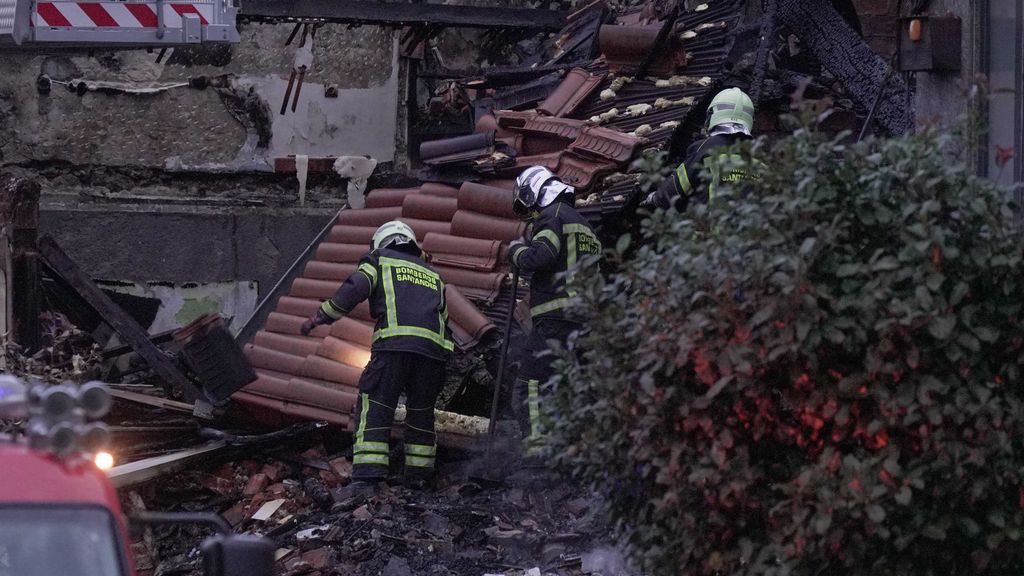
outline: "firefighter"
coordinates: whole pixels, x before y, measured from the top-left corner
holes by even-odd
[[[684,160],[671,175],[664,180],[657,189],[646,198],[643,205],[664,208],[674,207],[681,212],[685,210],[691,198],[706,204],[713,200],[718,187],[722,182],[736,183],[752,178],[745,172],[733,169],[723,174],[718,173],[719,167],[705,163],[709,158],[727,156],[726,149],[734,144],[752,138],[751,132],[753,124],[754,106],[750,97],[738,88],[729,88],[719,92],[713,99],[707,110],[707,125],[708,137],[694,143],[688,148]],[[707,165],[712,181],[704,182],[701,172]]]
[[[540,446],[539,419],[542,387],[553,374],[553,355],[548,353],[549,341],[566,342],[570,334],[581,326],[580,321],[567,313],[568,299],[574,293],[567,288],[567,276],[585,256],[600,254],[601,244],[590,226],[574,207],[574,188],[559,181],[551,171],[541,166],[535,166],[525,170],[516,180],[513,202],[514,211],[523,219],[532,220],[532,235],[529,241],[513,243],[509,252],[510,264],[521,272],[531,275],[529,300],[531,308],[532,330],[527,339],[519,373],[513,388],[513,400],[519,424],[525,440],[526,456],[537,456]]]
[[[372,238],[370,251],[361,258],[357,269],[300,329],[304,336],[320,324],[330,324],[348,313],[361,301],[369,299],[371,313],[376,322],[371,349],[371,357],[360,378],[356,412],[356,431],[353,450],[354,493],[367,493],[387,475],[389,463],[389,439],[395,410],[401,394],[406,394],[405,477],[407,485],[423,488],[433,473],[436,450],[434,407],[445,378],[446,363],[454,349],[448,324],[444,281],[426,262],[411,227],[397,220],[379,226]]]

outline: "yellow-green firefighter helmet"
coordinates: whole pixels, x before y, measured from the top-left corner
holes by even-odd
[[[752,129],[755,109],[751,98],[739,88],[729,88],[719,92],[713,99],[708,109],[708,129],[724,124],[738,124],[744,127],[748,134]]]

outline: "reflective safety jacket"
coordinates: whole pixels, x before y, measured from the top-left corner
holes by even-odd
[[[532,273],[530,299],[532,317],[565,318],[564,310],[574,292],[566,288],[566,280],[576,268],[578,262],[586,255],[601,254],[601,244],[589,224],[571,205],[559,200],[544,208],[535,219],[532,239],[527,243],[516,247],[509,255],[512,264],[525,273]]]
[[[701,170],[705,167],[707,160],[713,156],[719,157],[728,155],[724,149],[750,137],[742,133],[717,134],[696,142],[689,147],[684,160],[671,175],[662,182],[654,196],[654,204],[658,207],[666,209],[674,205],[678,211],[684,211],[691,197],[704,204],[713,200],[717,187],[724,182],[733,184],[752,179],[751,175],[735,169],[719,175],[717,166],[710,166],[712,181],[708,182],[706,187],[702,186]]]
[[[448,316],[444,283],[440,277],[420,256],[419,249],[411,245],[416,254],[398,249],[384,248],[369,252],[361,258],[357,270],[339,288],[333,298],[323,303],[321,309],[326,315],[335,320],[349,313],[357,304],[368,298],[370,303],[370,312],[376,322],[371,350],[410,352],[445,361],[454,347],[447,321]]]

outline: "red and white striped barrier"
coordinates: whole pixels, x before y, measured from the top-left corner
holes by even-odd
[[[64,2],[38,2],[32,17],[32,26],[37,27],[66,28],[158,28],[157,4],[134,2],[82,2],[66,1]],[[212,3],[163,3],[164,26],[168,28],[181,28],[183,15],[193,14],[197,16],[204,27],[214,20]]]

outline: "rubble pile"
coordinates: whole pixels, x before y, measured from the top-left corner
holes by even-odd
[[[6,340],[4,348],[5,371],[23,377],[30,377],[52,383],[57,383],[70,381],[80,383],[100,377],[102,360],[101,351],[89,334],[78,329],[63,314],[47,312],[41,315],[42,345],[36,352],[29,354],[19,345]]]
[[[352,464],[343,454],[329,454],[322,445],[297,454],[280,453],[274,457],[246,459],[162,479],[123,495],[126,512],[148,509],[220,512],[236,531],[262,534],[277,544],[276,573],[290,575],[399,575],[582,574],[585,564],[592,569],[608,552],[598,541],[603,531],[592,510],[589,494],[547,473],[519,469],[514,457],[500,463],[465,460],[443,463],[432,490],[413,490],[400,485],[380,485],[374,495],[357,495],[351,486]],[[204,534],[200,527],[157,527],[134,543],[133,550],[141,558],[139,576],[201,573],[196,546]]]

